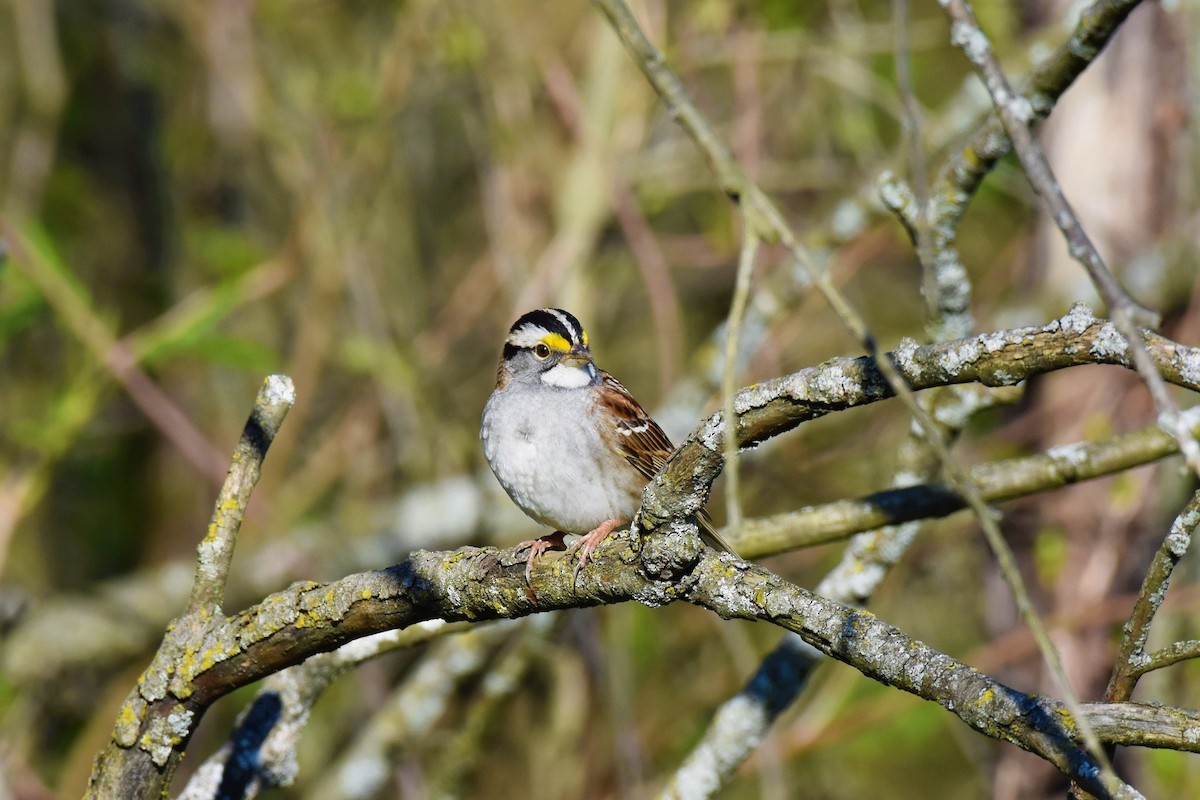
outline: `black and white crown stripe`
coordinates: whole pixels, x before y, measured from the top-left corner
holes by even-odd
[[[553,334],[563,337],[572,347],[587,344],[587,338],[582,326],[576,317],[564,310],[555,308],[546,308],[528,312],[518,319],[510,329],[504,349],[504,358],[510,358],[517,350],[532,348],[547,336]]]

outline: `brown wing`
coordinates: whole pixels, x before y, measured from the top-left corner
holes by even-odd
[[[601,395],[608,410],[616,420],[616,448],[648,481],[659,471],[674,448],[669,439],[659,426],[621,384],[612,376],[601,369],[601,375],[606,391]]]
[[[625,458],[649,482],[665,464],[674,447],[665,433],[617,379],[605,371],[600,371],[605,388],[611,390],[602,393],[603,401],[616,420],[616,447]],[[732,547],[718,535],[706,511],[702,508],[696,516],[702,539],[711,546],[735,554]]]

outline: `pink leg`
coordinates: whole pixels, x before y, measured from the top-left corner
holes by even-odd
[[[588,533],[584,535],[573,545],[571,549],[578,549],[580,555],[578,563],[573,572],[574,579],[585,565],[590,555],[622,522],[616,519],[611,519],[604,522]]]
[[[536,557],[550,549],[560,550],[565,549],[564,542],[564,532],[556,531],[552,534],[536,539],[523,541],[515,547],[518,552],[528,548],[530,552],[526,565],[525,573],[527,585],[531,584],[531,573],[533,564]]]

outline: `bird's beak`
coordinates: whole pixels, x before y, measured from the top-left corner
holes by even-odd
[[[564,356],[560,359],[559,363],[571,366],[578,368],[582,368],[591,362],[591,357],[589,351],[583,347],[576,346]]]

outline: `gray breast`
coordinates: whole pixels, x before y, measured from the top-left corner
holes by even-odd
[[[591,392],[536,389],[526,386],[520,392],[494,391],[485,409],[481,434],[486,458],[497,478],[514,502],[536,521],[567,532],[585,533],[611,518],[626,521],[636,507],[636,497],[631,497],[627,477],[603,446],[594,428],[589,423],[592,399]]]

